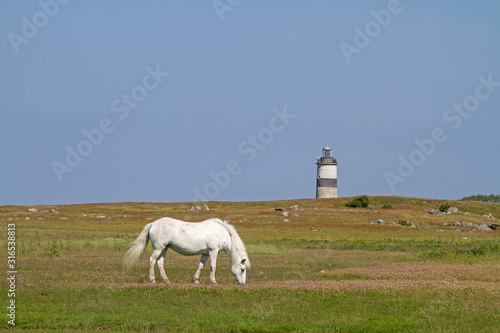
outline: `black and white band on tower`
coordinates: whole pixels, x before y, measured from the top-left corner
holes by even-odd
[[[327,145],[323,149],[323,154],[321,158],[317,157],[317,179],[316,194],[316,198],[337,198],[337,161],[332,155],[332,149]]]

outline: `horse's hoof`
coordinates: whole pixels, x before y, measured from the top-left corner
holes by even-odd
[[[153,279],[154,280],[149,280],[149,283],[153,283],[157,282]]]

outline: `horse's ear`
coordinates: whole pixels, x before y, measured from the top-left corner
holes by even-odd
[[[244,266],[246,259],[243,259],[241,262],[242,266],[243,264]]]

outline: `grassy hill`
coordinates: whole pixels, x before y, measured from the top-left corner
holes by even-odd
[[[499,223],[500,203],[409,198],[405,197],[370,197],[369,208],[348,208],[344,205],[353,198],[295,200],[264,202],[152,203],[113,203],[41,206],[0,206],[0,243],[7,253],[8,224],[16,224],[16,329],[83,331],[87,330],[164,331],[354,331],[429,331],[494,332],[500,319],[500,248],[499,231],[480,231],[474,228],[453,225],[456,221],[478,224]],[[185,257],[172,252],[167,253],[165,267],[172,285],[147,283],[147,259],[151,252],[150,246],[135,270],[125,273],[121,268],[121,259],[128,245],[147,223],[165,216],[191,221],[200,221],[213,216],[228,220],[235,225],[248,250],[252,266],[246,286],[236,286],[229,270],[229,258],[224,254],[219,255],[217,270],[218,286],[209,285],[207,269],[202,274],[200,287],[190,283],[197,266],[198,257]],[[446,203],[459,209],[458,214],[432,215],[424,211],[437,208]],[[189,210],[192,205],[208,206],[210,210]],[[10,327],[5,316],[1,316],[0,327]],[[10,288],[4,279],[0,284],[4,292]],[[379,219],[393,224],[370,224]],[[289,210],[292,205],[299,205],[301,210]],[[490,213],[494,220],[484,218]],[[27,212],[34,207],[38,212]]]

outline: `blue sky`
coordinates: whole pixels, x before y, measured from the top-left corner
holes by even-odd
[[[327,142],[338,162],[338,196],[371,195],[397,195],[458,200],[465,195],[500,193],[500,19],[499,1],[258,1],[238,0],[194,1],[0,1],[0,157],[0,205],[21,205],[132,201],[189,202],[196,200],[241,201],[311,198],[315,197],[316,159]]]

